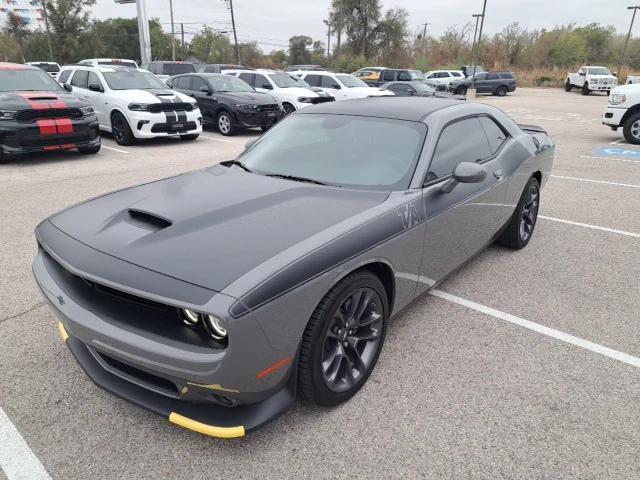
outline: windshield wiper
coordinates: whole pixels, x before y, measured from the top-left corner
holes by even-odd
[[[230,160],[226,161],[220,162],[221,165],[229,167],[234,166],[232,165],[238,166],[246,171],[250,173],[253,172],[248,167],[241,162],[237,160]]]
[[[314,179],[298,176],[282,174],[268,174],[265,176],[279,178],[296,181],[301,182],[311,183],[320,185],[324,185],[326,186],[331,184],[323,182]]]

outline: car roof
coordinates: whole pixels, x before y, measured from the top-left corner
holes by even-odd
[[[96,66],[87,64],[76,64],[74,65],[68,65],[61,67],[64,69],[85,69],[91,71],[107,72],[122,71],[129,71],[140,70],[135,68],[122,65],[100,65]]]
[[[383,97],[348,100],[337,102],[327,102],[300,110],[297,114],[332,114],[374,117],[413,121],[419,121],[434,111],[461,104],[461,100],[453,99],[422,97],[391,97]]]

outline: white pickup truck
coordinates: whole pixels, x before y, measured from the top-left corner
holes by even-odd
[[[612,90],[609,99],[609,103],[602,117],[603,124],[607,125],[615,131],[622,126],[624,136],[627,141],[632,144],[640,144],[640,84],[629,84],[617,87]]]
[[[583,95],[587,95],[593,91],[605,91],[608,95],[609,91],[618,85],[618,78],[610,72],[608,68],[600,66],[582,66],[577,73],[568,73],[565,84],[565,90],[568,92],[574,88],[580,88]]]

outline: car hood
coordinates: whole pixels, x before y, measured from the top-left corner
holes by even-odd
[[[284,95],[288,95],[298,97],[317,97],[318,95],[317,93],[307,88],[301,87],[290,87],[286,88],[281,88],[277,89],[277,92]]]
[[[617,79],[618,78],[612,75],[588,74],[588,77],[592,79]]]
[[[388,196],[387,192],[362,191],[320,186],[247,173],[236,167],[215,166],[210,168],[111,193],[70,208],[51,217],[49,221],[71,237],[102,252],[148,269],[216,291],[221,291],[236,279],[279,253],[340,222],[383,202]]]
[[[145,103],[157,103],[162,101],[191,102],[195,101],[186,95],[168,88],[166,89],[149,89],[141,90],[137,89],[119,90],[111,90],[110,95],[126,101]]]
[[[271,104],[275,103],[274,98],[270,95],[265,93],[257,92],[218,92],[214,95],[221,97],[224,97],[230,100],[244,103],[255,104]]]
[[[69,108],[76,108],[88,106],[88,104],[65,92],[49,91],[13,91],[11,92],[0,92],[0,105],[3,109],[10,110],[25,110],[35,108],[54,108],[58,109]]]

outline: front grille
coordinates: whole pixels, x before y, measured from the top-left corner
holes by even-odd
[[[54,109],[32,110],[23,110],[17,113],[16,120],[20,122],[32,122],[39,119],[66,118],[79,119],[83,116],[81,111],[77,108],[66,108],[62,109]]]
[[[335,101],[335,98],[333,97],[329,97],[319,96],[321,97],[316,97],[312,98],[312,104],[317,104],[322,103]]]
[[[175,133],[184,132],[196,129],[196,124],[192,121],[190,122],[178,122],[183,124],[183,128],[177,130],[172,126],[176,124],[166,123],[157,123],[152,126],[151,131],[153,133]]]
[[[179,103],[155,103],[148,106],[149,112],[153,113],[157,113],[171,111],[187,111],[189,112],[193,110],[193,105],[190,103],[183,102]]]
[[[57,135],[50,137],[32,136],[26,137],[20,140],[21,147],[41,147],[61,145],[84,143],[88,142],[92,140],[89,135],[82,133],[76,133],[78,134],[64,135]]]
[[[257,111],[260,112],[271,111],[275,111],[279,110],[279,106],[276,104],[269,104],[265,105],[258,105],[257,107]]]

